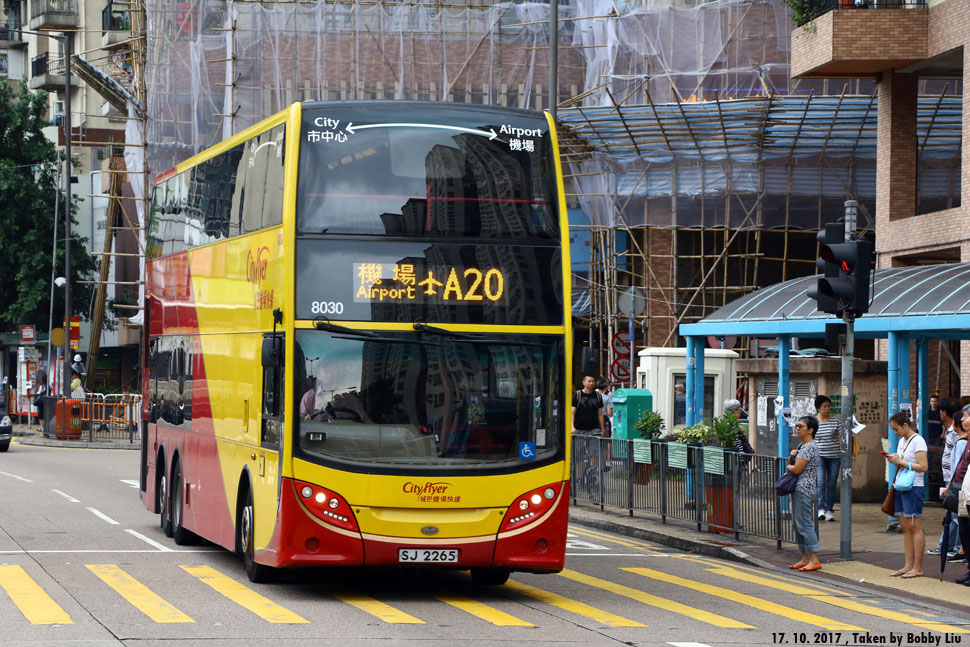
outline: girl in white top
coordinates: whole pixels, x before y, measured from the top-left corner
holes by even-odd
[[[890,418],[890,425],[894,433],[900,438],[896,453],[883,455],[887,461],[897,467],[897,472],[904,469],[912,469],[915,473],[913,487],[906,492],[894,491],[894,510],[904,534],[904,544],[905,558],[904,566],[890,575],[908,579],[923,576],[922,562],[925,549],[925,538],[922,527],[922,518],[924,473],[928,470],[927,447],[925,441],[913,428],[907,412],[898,412]]]

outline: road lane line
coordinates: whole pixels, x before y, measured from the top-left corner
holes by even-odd
[[[645,543],[629,540],[624,540],[616,538],[603,534],[586,530],[578,530],[571,527],[572,532],[582,536],[612,543],[625,547],[652,553],[656,553],[659,548]]]
[[[343,593],[329,592],[332,596],[365,612],[376,617],[385,622],[395,624],[426,624],[424,621],[368,596],[356,593]]]
[[[125,529],[126,532],[163,552],[177,552],[172,549],[143,535],[132,529]]]
[[[889,610],[865,604],[860,601],[847,599],[839,596],[824,594],[796,583],[775,581],[726,567],[706,569],[715,574],[739,580],[758,584],[770,588],[796,594],[843,609],[853,611],[858,613],[896,621],[936,631],[965,634],[970,632],[951,625],[933,622],[926,618],[913,616],[899,611]],[[914,609],[911,613],[920,613]]]
[[[704,583],[646,568],[634,567],[620,569],[652,579],[676,585],[741,604],[788,619],[794,620],[834,631],[867,631],[865,629],[835,620],[776,603],[750,595]]]
[[[195,621],[136,580],[118,566],[113,564],[104,565],[87,565],[85,566],[123,598],[155,622],[160,623],[191,623]]]
[[[695,620],[699,620],[715,626],[729,628],[755,628],[745,623],[709,612],[699,608],[692,607],[629,587],[606,580],[565,569],[558,574],[568,579],[630,598],[648,605],[683,615]]]
[[[295,624],[304,624],[310,622],[297,614],[277,604],[237,581],[208,566],[191,566],[184,565],[180,567],[227,598],[270,623]]]
[[[73,503],[80,503],[80,500],[77,499],[57,489],[52,489],[51,491],[59,495],[64,498]]]
[[[14,565],[1,565],[0,570],[0,585],[29,622],[33,624],[74,624],[70,617],[26,572],[22,567]]]
[[[731,568],[746,574],[751,574],[757,577],[788,584],[793,581],[790,573],[777,573],[769,570],[732,564]],[[818,584],[817,580],[807,581],[801,577],[798,584],[815,593],[829,593],[849,598],[855,598],[856,594],[843,590]],[[686,555],[676,555],[678,559],[695,562],[716,568],[726,568],[723,561],[711,558],[697,557]]]
[[[132,488],[136,489],[140,488],[140,482],[137,480],[130,480],[120,479],[120,482],[125,484]]]
[[[454,594],[432,594],[432,596],[442,602],[466,612],[496,626],[509,626],[534,627],[532,623],[520,619],[500,610],[462,595]]]
[[[619,616],[584,603],[576,601],[554,593],[516,581],[511,580],[506,583],[505,588],[510,589],[522,594],[572,613],[587,617],[605,626],[618,627],[647,627],[645,624]]]
[[[7,476],[19,480],[23,482],[31,483],[34,481],[17,475],[2,471],[0,471],[0,475]]]
[[[86,509],[96,516],[109,523],[113,525],[120,525],[120,524],[95,508],[91,507],[87,507]]]

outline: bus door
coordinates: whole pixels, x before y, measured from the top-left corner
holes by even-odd
[[[263,339],[262,356],[263,373],[261,391],[262,406],[260,412],[260,443],[262,450],[259,457],[254,478],[267,485],[275,479],[276,489],[276,502],[278,507],[280,498],[282,479],[284,407],[284,390],[285,385],[283,360],[284,338],[281,333],[267,334]],[[266,464],[268,452],[277,452],[276,466]]]

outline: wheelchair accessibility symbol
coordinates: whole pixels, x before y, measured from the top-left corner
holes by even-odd
[[[519,442],[519,459],[536,459],[536,442]]]

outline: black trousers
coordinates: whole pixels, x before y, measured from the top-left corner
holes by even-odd
[[[970,544],[965,543],[970,540],[970,517],[958,517],[958,530],[961,542],[964,547],[964,552],[970,555]],[[967,568],[970,568],[969,564]]]

